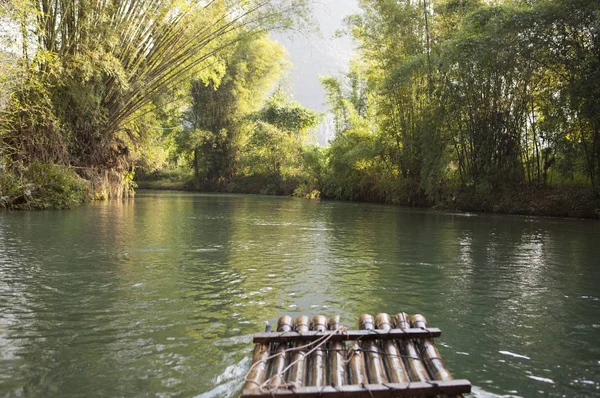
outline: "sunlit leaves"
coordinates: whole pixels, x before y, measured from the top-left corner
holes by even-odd
[[[397,178],[397,182],[417,194],[424,193],[434,204],[446,190],[475,190],[486,194],[528,183],[543,184],[585,181],[600,187],[600,105],[597,82],[600,78],[599,3],[588,0],[569,0],[529,2],[509,1],[494,2],[441,0],[437,2],[400,0],[361,0],[361,13],[347,18],[348,31],[355,39],[363,66],[362,78],[367,91],[368,105],[367,119],[377,126],[371,135],[357,136],[348,116],[354,101],[346,88],[349,83],[330,78],[322,80],[338,125],[338,134],[329,153],[329,165],[343,183],[330,182],[336,197],[365,198],[374,195],[382,199],[375,186],[365,189],[363,177],[373,171],[378,163],[386,166],[378,181]],[[354,148],[370,149],[376,162],[357,156]]]
[[[134,166],[139,146],[153,141],[144,138],[147,133],[141,126],[158,121],[147,117],[148,112],[161,113],[154,105],[166,101],[181,101],[181,95],[173,95],[194,80],[217,87],[224,77],[231,50],[238,42],[267,29],[273,29],[306,19],[305,1],[261,0],[236,1],[130,0],[125,1],[13,0],[1,3],[2,38],[11,45],[2,56],[11,60],[1,64],[0,89],[13,99],[0,108],[0,133],[3,138],[0,155],[28,163],[41,157],[46,161],[71,164],[90,169],[108,169],[117,173],[128,173]],[[278,66],[259,59],[237,67],[253,66],[256,70],[247,72],[254,75],[276,73],[265,70],[270,66]],[[34,109],[41,106],[45,114],[23,119],[20,114],[24,108]],[[252,96],[255,92],[247,91],[242,83],[233,91],[238,98]],[[43,87],[44,97],[30,95],[30,85],[36,83]],[[3,66],[13,60],[19,66],[16,71]],[[254,51],[278,58],[265,47]],[[29,81],[12,78],[20,75],[28,76]]]

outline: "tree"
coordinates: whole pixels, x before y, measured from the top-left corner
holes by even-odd
[[[188,112],[186,118],[190,125],[189,137],[193,141],[187,141],[194,154],[193,165],[196,177],[213,184],[222,184],[230,180],[236,172],[239,151],[247,139],[247,125],[246,116],[260,107],[261,103],[286,67],[285,50],[281,45],[271,39],[265,34],[257,36],[251,36],[237,43],[232,55],[227,59],[223,77],[218,84],[213,81],[198,80],[193,82],[191,90],[192,106]]]
[[[304,18],[304,2],[285,0],[249,0],[242,2],[214,1],[136,0],[99,2],[86,0],[76,2],[64,0],[50,1],[11,0],[2,4],[1,17],[9,40],[18,44],[9,48],[21,67],[18,72],[23,78],[11,88],[5,106],[0,109],[0,155],[17,169],[37,160],[75,166],[94,174],[114,177],[116,186],[122,185],[123,179],[134,167],[131,156],[146,130],[138,122],[153,110],[155,102],[192,78],[217,81],[223,61],[220,54],[243,37],[268,27],[288,27],[297,17]]]
[[[320,116],[315,112],[302,106],[298,103],[291,100],[279,89],[270,97],[259,111],[250,116],[252,126],[248,142],[242,151],[242,173],[247,176],[261,177],[266,182],[262,192],[283,193],[289,191],[282,186],[292,181],[291,186],[300,183],[308,184],[308,181],[298,181],[303,179],[302,173],[303,157],[308,139],[310,129],[316,127],[320,120]]]
[[[555,182],[587,181],[589,185],[598,187],[600,170],[599,133],[600,96],[596,82],[600,77],[600,57],[598,27],[599,3],[589,0],[538,1],[534,2],[504,1],[489,4],[478,0],[454,1],[362,0],[360,13],[347,18],[348,31],[356,41],[359,53],[361,85],[350,77],[343,81],[329,77],[322,80],[336,121],[337,135],[327,155],[331,178],[328,192],[335,197],[354,199],[398,200],[404,203],[422,203],[425,195],[429,204],[450,200],[458,192],[471,192],[491,199],[498,193],[525,188],[526,184],[545,185]],[[357,97],[347,87],[363,87],[365,93]],[[368,106],[361,108],[356,99],[363,97]]]

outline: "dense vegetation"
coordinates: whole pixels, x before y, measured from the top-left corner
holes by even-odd
[[[18,185],[3,183],[0,187],[1,204],[8,206],[20,197],[32,207],[37,207],[26,192],[45,192],[28,188],[35,181],[29,181],[30,167],[40,163],[48,170],[61,168],[73,178],[79,175],[89,182],[90,191],[101,197],[121,197],[131,193],[131,182],[136,166],[149,166],[165,157],[163,129],[171,129],[187,105],[190,82],[200,85],[219,85],[226,72],[228,62],[237,43],[251,41],[268,29],[284,29],[305,20],[305,6],[302,1],[291,0],[199,1],[159,0],[57,1],[10,0],[0,3],[1,45],[0,54],[0,171],[3,181],[18,181]]]
[[[583,216],[596,216],[600,207],[600,4],[592,0],[485,1],[481,0],[360,0],[361,13],[347,18],[347,31],[355,40],[359,49],[346,77],[322,77],[336,125],[336,137],[327,149],[311,145],[309,130],[319,123],[319,115],[290,100],[279,83],[286,69],[285,50],[264,32],[269,29],[288,26],[305,16],[302,2],[233,2],[219,1],[182,3],[165,0],[139,2],[132,0],[124,2],[3,2],[2,17],[9,27],[1,32],[17,46],[2,53],[0,140],[3,180],[20,182],[0,185],[0,204],[29,202],[27,172],[34,164],[85,178],[88,187],[68,191],[120,196],[130,191],[134,171],[141,186],[312,196],[473,210]]]
[[[348,18],[348,30],[359,46],[359,54],[346,80],[324,79],[336,119],[338,133],[329,150],[328,159],[329,168],[324,195],[332,198],[369,200],[470,209],[579,215],[592,215],[599,206],[600,166],[600,2],[587,0],[507,1],[490,3],[477,0],[414,1],[361,0],[361,14]]]

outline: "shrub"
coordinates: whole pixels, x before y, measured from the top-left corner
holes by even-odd
[[[6,169],[0,170],[0,208],[15,209],[66,209],[75,207],[91,200],[92,196],[89,182],[78,176],[72,169],[40,162],[34,162],[30,167],[19,173],[14,173]]]

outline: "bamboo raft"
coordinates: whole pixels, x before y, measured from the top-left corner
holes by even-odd
[[[438,328],[430,328],[422,315],[415,315],[409,318],[406,313],[399,313],[393,319],[387,314],[381,313],[374,318],[367,314],[359,316],[359,330],[349,330],[341,324],[339,315],[328,318],[318,314],[311,321],[308,316],[300,316],[295,321],[288,315],[279,318],[276,332],[272,332],[270,325],[264,333],[255,334],[253,340],[255,344],[252,366],[245,379],[242,398],[283,397],[329,397],[360,398],[401,397],[460,396],[471,391],[470,381],[454,379],[446,367],[432,339],[442,334]]]

